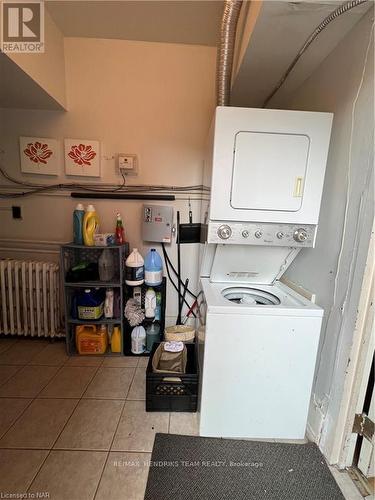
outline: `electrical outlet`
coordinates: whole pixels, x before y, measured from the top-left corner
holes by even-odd
[[[138,164],[137,155],[131,154],[127,154],[119,153],[118,158],[118,163],[119,173],[122,175],[131,175],[135,176],[138,175]]]
[[[13,219],[22,219],[22,217],[21,206],[12,206],[12,215]]]

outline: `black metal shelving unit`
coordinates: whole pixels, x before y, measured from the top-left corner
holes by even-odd
[[[163,338],[165,327],[166,296],[166,279],[164,276],[162,283],[158,286],[153,286],[151,287],[145,284],[141,285],[141,306],[144,310],[145,302],[145,295],[148,288],[153,288],[156,293],[160,291],[161,297],[161,309],[160,320],[155,322],[160,325],[160,342]],[[123,337],[124,355],[129,356],[149,356],[150,352],[145,352],[141,354],[133,354],[131,351],[131,333],[133,329],[125,318],[124,321],[124,333]],[[134,286],[125,285],[125,289],[124,304],[129,299],[133,297]],[[141,324],[145,328],[155,320],[151,319],[145,318]]]

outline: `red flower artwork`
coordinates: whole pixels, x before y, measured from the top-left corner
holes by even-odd
[[[29,157],[31,161],[35,163],[40,164],[38,163],[46,164],[49,157],[53,154],[52,150],[48,149],[48,144],[43,144],[37,141],[36,142],[27,144],[27,148],[24,150],[24,154]]]
[[[81,166],[84,165],[91,166],[91,160],[93,160],[97,153],[93,150],[91,145],[78,144],[80,145],[75,145],[71,147],[71,151],[68,154],[69,157],[75,161],[73,162]]]

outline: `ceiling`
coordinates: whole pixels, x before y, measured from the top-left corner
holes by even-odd
[[[215,47],[220,28],[223,6],[223,1],[174,1],[111,1],[58,1],[47,2],[47,9],[64,35],[68,37],[88,37],[206,45]],[[338,6],[337,0],[307,0],[300,2],[264,0],[258,10],[256,21],[245,38],[243,56],[232,83],[231,106],[260,107],[267,96],[273,89],[308,36],[325,17]],[[268,107],[280,107],[316,69],[374,3],[370,1],[349,11],[331,23],[319,36],[303,55],[281,88],[270,102]],[[0,73],[5,76],[0,81],[0,107],[12,107],[50,109],[60,109],[50,96],[4,55],[0,53]],[[242,16],[254,3],[244,3]],[[15,92],[21,88],[25,92]]]
[[[200,0],[186,1],[139,1],[46,1],[48,11],[64,36],[147,41],[215,46],[217,43],[224,2],[211,0],[205,1]]]
[[[254,107],[260,107],[283,75],[305,41],[323,19],[341,4],[334,0],[309,0],[301,2],[277,1],[268,0],[263,2],[248,44],[232,86],[231,104],[235,106]],[[295,91],[318,67],[322,62],[362,17],[374,4],[370,1],[356,7],[335,19],[315,40],[301,58],[283,85],[270,102],[268,107],[281,107]]]

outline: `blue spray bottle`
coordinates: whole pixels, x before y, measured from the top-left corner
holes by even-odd
[[[73,213],[73,239],[74,243],[79,245],[83,245],[83,220],[85,213],[85,211],[83,205],[79,203],[76,207]]]

